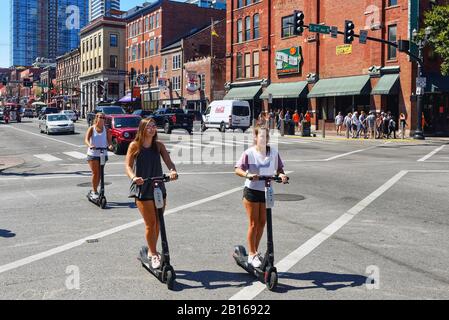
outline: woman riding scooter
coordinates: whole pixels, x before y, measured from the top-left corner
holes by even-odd
[[[110,132],[106,127],[104,123],[105,121],[105,113],[97,113],[94,122],[93,126],[89,127],[86,134],[85,139],[85,144],[89,147],[87,153],[87,160],[91,169],[92,173],[92,189],[90,195],[93,200],[99,199],[98,188],[100,181],[100,161],[101,151],[95,148],[108,148],[112,151],[112,136]],[[106,156],[106,162],[108,159],[107,154]]]
[[[163,172],[161,162],[161,157],[169,169],[171,181],[176,180],[178,176],[174,165],[164,144],[158,140],[156,123],[152,118],[142,119],[135,139],[129,146],[126,158],[126,173],[133,183],[138,186],[139,192],[129,196],[135,198],[136,204],[144,220],[146,229],[145,235],[148,245],[148,259],[151,263],[152,269],[158,269],[161,265],[161,257],[156,248],[159,235],[159,221],[154,201],[154,192],[153,187],[148,179],[163,176]],[[161,182],[160,187],[163,193],[164,201],[166,200],[166,192],[165,185]]]
[[[269,139],[269,129],[264,126],[257,125],[254,129],[254,146],[245,151],[238,162],[235,167],[235,171],[238,176],[246,178],[245,187],[243,194],[243,203],[249,219],[249,225],[247,235],[248,246],[249,250],[248,263],[257,269],[262,263],[261,256],[258,252],[258,248],[263,234],[266,222],[265,181],[258,181],[260,176],[272,176],[277,173],[284,184],[288,182],[288,178],[283,169],[283,164],[277,150],[268,145]]]

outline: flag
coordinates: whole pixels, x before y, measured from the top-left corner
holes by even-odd
[[[219,36],[215,30],[214,25],[215,24],[212,24],[211,29],[211,35],[214,36],[219,37]]]

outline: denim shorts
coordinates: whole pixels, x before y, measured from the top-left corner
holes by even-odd
[[[93,156],[87,155],[87,159],[85,160],[90,161],[100,161],[100,157]],[[105,159],[105,161],[108,161],[108,156],[106,156]]]
[[[265,193],[264,191],[254,190],[247,187],[246,186],[243,192],[243,198],[250,202],[259,203],[264,203],[266,202],[265,197]]]

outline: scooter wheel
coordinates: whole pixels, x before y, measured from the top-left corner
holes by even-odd
[[[105,209],[107,204],[107,202],[106,198],[103,197],[100,201],[100,205],[101,209]]]
[[[278,275],[276,270],[270,269],[265,274],[265,282],[268,290],[273,291],[276,289],[278,282]]]
[[[167,287],[169,290],[173,290],[176,276],[173,270],[171,269],[167,271],[166,276],[166,281]]]

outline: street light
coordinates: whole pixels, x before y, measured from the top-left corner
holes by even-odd
[[[418,32],[415,28],[412,32],[413,42],[418,46],[419,54],[417,62],[418,64],[418,71],[417,78],[422,78],[423,74],[424,61],[424,56],[423,52],[425,47],[428,42],[431,32],[432,34],[432,29],[430,26],[425,28],[425,34],[423,39],[418,38]],[[423,131],[422,123],[423,103],[423,98],[425,90],[425,87],[422,82],[416,83],[417,88],[416,90],[417,100],[417,104],[418,120],[417,129],[414,135],[414,139],[421,140],[425,139]]]

